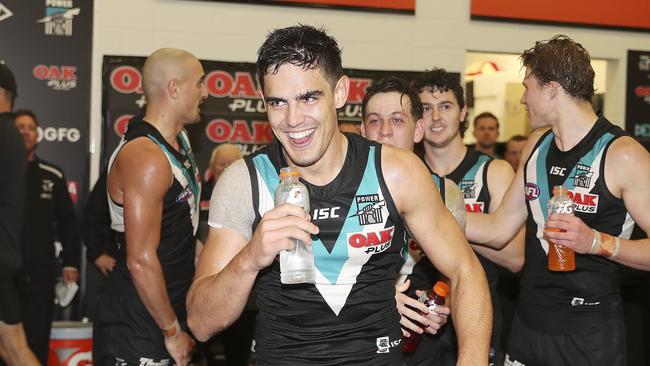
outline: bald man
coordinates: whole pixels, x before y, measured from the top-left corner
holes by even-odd
[[[94,343],[93,356],[95,365],[187,365],[195,342],[187,333],[185,299],[194,274],[195,233],[199,218],[200,178],[184,126],[200,121],[199,106],[207,96],[204,71],[198,60],[188,52],[174,49],[162,49],[152,53],[143,66],[143,87],[147,102],[144,118],[135,118],[130,121],[128,129],[109,161],[107,186],[112,228],[116,231],[119,249],[114,270],[109,276],[107,284],[98,298],[98,308],[94,326]]]

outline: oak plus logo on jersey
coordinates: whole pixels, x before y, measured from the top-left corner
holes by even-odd
[[[599,195],[594,194],[577,192],[573,191],[568,192],[569,197],[573,200],[574,204],[574,211],[578,212],[594,214],[597,213],[598,203],[599,199]]]
[[[539,186],[534,183],[530,182],[525,183],[525,195],[527,200],[530,201],[536,200],[539,196],[540,194],[540,190]]]
[[[5,4],[0,3],[0,22],[1,22],[7,19],[13,15],[13,12],[4,5]]]
[[[77,77],[76,75],[77,67],[73,66],[46,65],[40,64],[33,67],[33,76],[37,79],[47,81],[47,86],[56,91],[68,91],[74,89],[77,85]]]
[[[370,225],[379,223],[383,221],[382,209],[385,205],[385,201],[381,200],[378,194],[371,194],[367,195],[363,195],[355,196],[355,201],[357,205],[357,212],[350,217],[358,216],[359,224],[362,225]]]
[[[473,180],[461,180],[459,186],[460,189],[463,193],[464,198],[467,199],[471,199],[476,197],[476,182]]]
[[[465,207],[467,212],[481,213],[484,212],[484,202],[475,202],[473,203],[465,203]]]
[[[44,23],[44,32],[46,35],[65,36],[72,36],[73,32],[73,18],[80,14],[80,7],[74,8],[73,5],[73,0],[45,0],[46,9],[45,10],[45,16],[37,21],[37,23]]]
[[[572,177],[574,181],[574,187],[589,188],[593,172],[591,172],[591,167],[586,165],[580,164],[576,164],[576,170],[575,175]]]
[[[393,239],[394,227],[383,230],[374,232],[360,232],[349,234],[347,234],[348,238],[348,243],[350,247],[361,249],[367,254],[377,254],[383,252],[389,248]]]

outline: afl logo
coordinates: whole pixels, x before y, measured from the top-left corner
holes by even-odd
[[[525,188],[525,192],[526,198],[528,201],[532,201],[537,199],[539,197],[540,193],[540,187],[533,183],[528,182],[530,183],[526,183]]]

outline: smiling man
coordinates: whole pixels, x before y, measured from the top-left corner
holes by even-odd
[[[494,212],[499,205],[502,197],[513,177],[513,172],[508,163],[467,147],[462,142],[461,134],[467,126],[466,117],[467,109],[459,76],[448,72],[443,69],[433,69],[414,80],[413,85],[418,94],[423,105],[424,133],[424,160],[431,171],[450,179],[457,184],[463,193],[465,207],[468,212]],[[500,311],[496,293],[498,279],[497,264],[515,272],[519,271],[523,264],[523,229],[505,248],[499,251],[479,245],[472,245],[485,271],[490,287],[495,320],[492,335],[492,345],[490,355],[490,364],[496,364],[500,334]],[[453,363],[455,359],[455,346],[451,327],[447,327],[443,336],[451,339],[443,353],[447,354],[442,364]],[[452,306],[452,312],[457,311]]]
[[[452,303],[482,304],[478,307],[460,307],[455,317],[459,325],[462,364],[478,364],[487,361],[489,329],[491,322],[487,285],[479,265],[453,218],[445,208],[424,165],[411,153],[373,143],[351,134],[345,135],[337,129],[337,109],[345,105],[350,81],[342,72],[340,49],[336,41],[321,30],[308,26],[297,26],[272,31],[258,52],[258,75],[270,123],[277,140],[265,149],[230,166],[221,177],[212,196],[208,242],[199,260],[196,277],[188,298],[189,326],[199,339],[206,339],[231,324],[241,313],[250,292],[254,289],[260,311],[256,326],[255,348],[257,365],[402,365],[400,318],[396,309],[394,281],[400,265],[406,226],[434,262],[451,281]],[[315,258],[316,284],[281,285],[277,256],[280,251],[293,248],[291,237],[312,245]],[[273,193],[278,184],[278,171],[285,166],[297,167],[309,191],[311,208],[319,211],[312,221],[302,209],[288,204],[273,208]]]

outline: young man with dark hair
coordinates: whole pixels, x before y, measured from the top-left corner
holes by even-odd
[[[468,148],[463,144],[460,131],[464,126],[467,112],[459,76],[449,73],[442,69],[433,69],[415,80],[413,84],[424,107],[424,159],[430,170],[455,182],[463,193],[466,210],[470,212],[492,212],[499,206],[502,197],[512,178],[513,172],[507,162],[493,158],[487,155]],[[491,294],[495,320],[492,335],[492,347],[490,353],[490,364],[495,363],[498,350],[500,331],[500,312],[496,294],[496,288],[498,281],[497,264],[515,272],[519,271],[523,264],[523,233],[521,233],[504,249],[499,251],[479,245],[472,244],[487,276]],[[447,326],[443,340],[447,345],[441,361],[443,365],[455,363],[455,345],[452,329]],[[452,306],[452,313],[458,310]]]
[[[77,283],[79,278],[81,240],[77,220],[72,201],[68,192],[67,181],[61,169],[50,163],[39,158],[36,154],[38,131],[38,119],[31,110],[19,110],[14,113],[16,126],[23,137],[27,152],[26,192],[24,224],[21,242],[23,258],[23,266],[20,277],[22,310],[25,316],[24,325],[28,343],[42,364],[47,364],[50,334],[53,315],[54,288],[58,277],[54,243],[55,238],[61,242],[63,249],[61,256],[63,264],[62,277],[66,284]]]
[[[186,296],[194,274],[195,238],[199,218],[200,176],[184,126],[200,122],[200,105],[207,96],[204,72],[200,62],[189,52],[177,49],[164,48],[156,51],[148,57],[143,67],[142,85],[147,102],[144,118],[136,117],[130,121],[128,129],[109,161],[107,187],[110,214],[119,245],[116,265],[98,299],[93,335],[93,358],[96,365],[187,365],[195,343],[186,327]]]
[[[189,325],[198,339],[206,339],[231,324],[240,314],[251,290],[255,289],[260,312],[256,326],[255,348],[257,365],[402,365],[400,318],[395,306],[395,280],[400,264],[406,226],[434,262],[451,281],[451,304],[482,304],[478,307],[458,307],[454,317],[458,323],[461,348],[460,364],[479,364],[487,360],[489,329],[491,322],[487,286],[479,265],[453,218],[445,209],[423,164],[411,153],[376,144],[352,134],[343,135],[337,128],[337,109],[345,105],[350,81],[342,72],[340,52],[337,42],[323,31],[310,26],[295,26],[273,31],[260,49],[258,56],[259,77],[270,123],[277,140],[265,149],[230,166],[217,182],[211,203],[209,237],[198,264],[196,277],[188,298]],[[293,247],[292,237],[312,245],[315,260],[316,284],[281,285],[277,254]],[[319,211],[311,220],[302,208],[287,204],[273,208],[273,193],[278,183],[278,170],[287,165],[297,168],[309,190],[311,208]]]
[[[476,140],[476,144],[470,146],[476,150],[492,157],[501,158],[501,151],[498,151],[499,143],[497,142],[499,134],[499,122],[496,116],[489,112],[483,112],[476,116],[473,121],[473,135]]]
[[[521,281],[521,289],[506,358],[506,365],[626,365],[625,334],[616,262],[639,269],[650,270],[650,239],[629,240],[634,221],[648,234],[650,230],[650,215],[646,215],[650,202],[650,155],[641,145],[604,117],[595,115],[589,101],[594,91],[594,75],[589,54],[580,44],[565,36],[560,35],[539,43],[524,52],[521,58],[526,71],[523,83],[525,89],[521,102],[527,109],[534,132],[530,135],[514,180],[505,195],[501,207],[491,215],[469,215],[467,232],[470,239],[497,247],[511,237],[522,223],[526,222],[526,263]],[[576,252],[576,270],[569,272],[550,272],[547,257],[550,243],[564,246]],[[574,215],[560,214],[546,215],[546,206],[555,185],[563,185],[568,188],[575,204]]]

